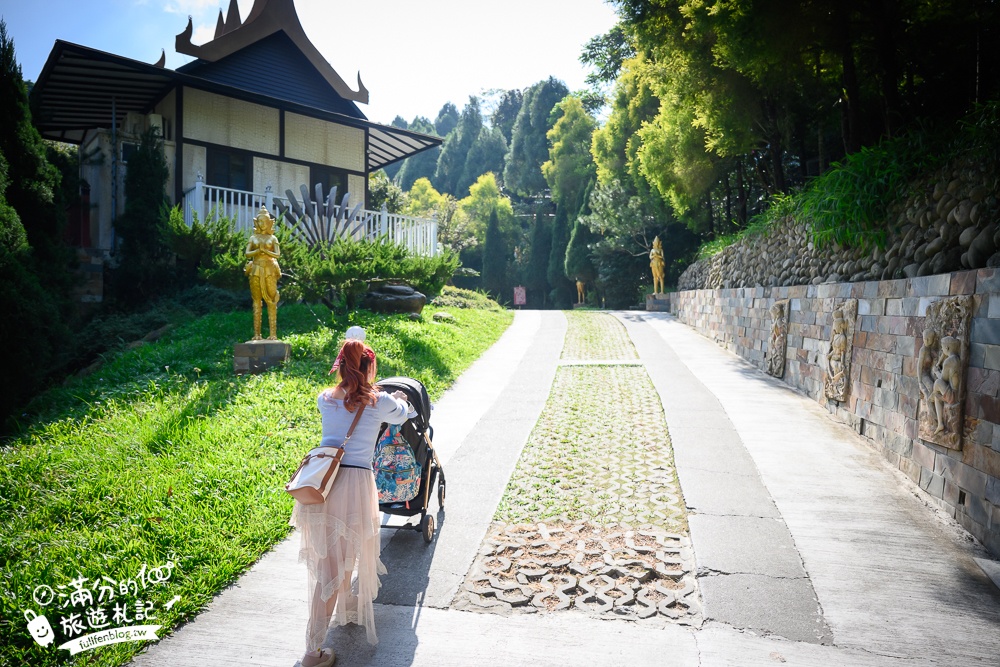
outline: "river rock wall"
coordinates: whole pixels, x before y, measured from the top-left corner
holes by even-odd
[[[714,256],[692,264],[679,278],[678,290],[765,286],[770,287],[922,277],[961,270],[1000,267],[1000,184],[995,173],[965,159],[913,183],[911,195],[890,213],[891,219],[885,247],[867,250],[829,244],[821,247],[814,243],[808,222],[786,217],[766,233],[748,235]]]

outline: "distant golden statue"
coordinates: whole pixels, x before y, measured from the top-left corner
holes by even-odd
[[[577,279],[576,284],[578,299],[578,304],[583,304],[585,301],[585,283]]]
[[[655,294],[664,293],[665,262],[662,247],[662,243],[658,236],[654,238],[653,247],[649,254],[650,258],[650,267],[653,275],[654,289]]]
[[[253,301],[254,333],[252,340],[261,340],[262,301],[267,303],[269,321],[269,333],[268,340],[277,340],[276,312],[279,296],[277,285],[280,274],[280,268],[277,259],[280,255],[279,243],[273,233],[274,219],[263,205],[254,221],[254,232],[249,241],[245,254],[249,259],[245,267],[245,273],[248,277]]]

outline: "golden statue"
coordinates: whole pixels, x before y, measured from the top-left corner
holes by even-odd
[[[269,323],[269,333],[268,340],[277,340],[276,312],[279,296],[277,285],[280,274],[280,268],[277,259],[280,255],[279,243],[273,233],[274,219],[263,205],[254,220],[254,232],[249,241],[245,254],[249,259],[245,267],[245,273],[248,277],[253,301],[254,331],[253,341],[262,340],[261,331],[262,301],[267,303]]]
[[[578,300],[577,304],[584,304],[585,300],[585,283],[577,279],[576,284]]]
[[[653,247],[649,254],[650,258],[650,267],[653,275],[654,289],[655,294],[664,293],[665,262],[662,247],[662,243],[658,236],[654,238]]]

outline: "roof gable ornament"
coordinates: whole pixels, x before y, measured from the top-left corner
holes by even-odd
[[[357,78],[357,90],[352,90],[309,40],[302,27],[294,7],[293,0],[256,0],[246,20],[241,24],[236,0],[231,0],[227,18],[223,21],[221,9],[213,40],[200,46],[192,44],[193,24],[191,16],[184,31],[175,37],[175,48],[178,53],[193,56],[208,62],[215,62],[279,31],[284,32],[329,84],[337,94],[348,100],[368,104],[369,92],[362,82],[359,72]]]

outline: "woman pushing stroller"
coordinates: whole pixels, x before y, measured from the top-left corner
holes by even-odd
[[[331,372],[336,372],[338,384],[319,393],[317,404],[322,420],[322,445],[340,446],[361,409],[352,435],[344,445],[344,457],[326,502],[311,505],[295,504],[290,523],[301,530],[300,561],[307,563],[310,603],[306,652],[302,659],[302,667],[329,667],[336,660],[333,651],[321,647],[329,627],[355,622],[366,628],[368,642],[377,643],[373,603],[379,588],[379,575],[387,572],[379,558],[380,540],[380,520],[377,493],[371,463],[380,424],[404,424],[410,409],[405,392],[386,393],[374,384],[377,368],[374,350],[360,340],[349,337],[340,350]]]

